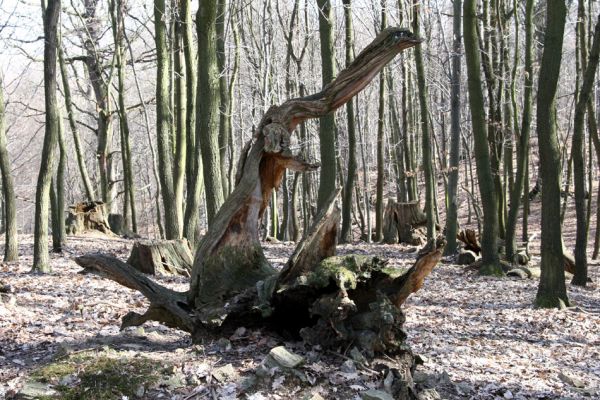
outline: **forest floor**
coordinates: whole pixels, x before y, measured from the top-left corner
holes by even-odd
[[[240,329],[233,334],[210,338],[200,345],[192,345],[188,335],[155,323],[119,331],[120,319],[127,311],[143,312],[148,302],[139,294],[93,274],[81,274],[72,257],[88,252],[105,252],[126,259],[133,244],[131,240],[90,237],[69,237],[63,255],[51,255],[52,274],[30,275],[32,259],[32,236],[20,236],[20,262],[0,264],[0,281],[11,286],[12,292],[0,301],[0,398],[10,397],[24,386],[51,395],[53,389],[61,389],[57,398],[105,398],[226,399],[230,398],[267,399],[354,399],[364,390],[383,387],[385,377],[368,368],[356,370],[347,357],[306,347],[301,342],[289,342],[274,334],[260,330]],[[482,278],[446,259],[435,268],[422,289],[405,303],[406,330],[410,347],[425,360],[417,369],[415,379],[422,388],[434,387],[443,399],[529,399],[533,398],[558,399],[600,398],[600,268],[598,262],[589,263],[593,283],[584,289],[567,284],[570,298],[576,306],[565,310],[538,310],[532,306],[538,281],[513,278]],[[272,376],[256,382],[255,373],[271,349],[281,345],[305,358],[305,363],[291,375],[271,370]],[[339,246],[339,253],[359,253],[377,255],[390,259],[392,265],[413,265],[415,248],[399,245],[352,244]],[[269,259],[276,265],[283,265],[293,248],[293,244],[264,244]],[[179,290],[188,289],[185,277],[157,278],[163,284]],[[539,254],[534,254],[532,265],[539,266]]]

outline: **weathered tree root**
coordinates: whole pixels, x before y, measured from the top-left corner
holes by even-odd
[[[76,263],[82,267],[103,273],[108,278],[122,285],[140,292],[150,301],[151,305],[147,312],[141,315],[132,311],[123,317],[121,329],[131,326],[138,326],[149,320],[153,320],[161,322],[168,326],[176,328],[192,333],[194,329],[195,323],[184,293],[174,291],[156,283],[129,265],[114,257],[101,254],[89,254],[75,258]]]

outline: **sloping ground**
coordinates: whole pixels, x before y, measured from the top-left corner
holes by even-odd
[[[120,317],[132,309],[141,313],[146,305],[143,297],[112,282],[93,275],[81,275],[71,257],[90,251],[109,252],[126,259],[133,241],[93,238],[70,238],[65,256],[51,256],[55,273],[43,276],[29,275],[32,249],[31,237],[22,237],[21,260],[18,264],[0,264],[0,279],[15,291],[0,304],[0,398],[10,395],[23,386],[33,375],[50,384],[70,388],[68,393],[75,393],[72,388],[88,382],[90,376],[104,379],[129,373],[127,365],[156,366],[156,374],[148,374],[148,381],[134,380],[136,387],[120,390],[117,383],[107,398],[164,398],[183,399],[202,398],[301,399],[318,393],[324,398],[353,399],[367,389],[383,387],[385,377],[372,368],[357,371],[349,358],[322,352],[262,331],[244,330],[208,338],[202,345],[192,346],[186,334],[155,324],[119,332]],[[424,364],[418,368],[416,379],[425,387],[436,387],[443,398],[459,399],[530,398],[600,398],[600,297],[596,283],[585,289],[569,287],[570,297],[579,307],[567,310],[537,310],[532,307],[538,281],[528,280],[480,278],[455,265],[441,264],[434,271],[421,290],[406,302],[407,321],[405,326],[413,350],[424,357]],[[279,344],[304,357],[305,363],[291,374],[271,369],[272,376],[256,380],[255,375],[270,350]],[[414,247],[363,245],[341,246],[340,252],[370,253],[390,258],[393,265],[412,265]],[[268,244],[268,256],[276,265],[285,262],[293,246]],[[185,278],[159,279],[164,284],[183,291],[188,287]],[[98,372],[84,361],[101,359],[105,368]],[[595,283],[600,279],[597,264],[590,265]]]

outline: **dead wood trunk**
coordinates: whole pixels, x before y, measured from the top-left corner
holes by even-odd
[[[237,186],[218,212],[197,250],[192,271],[190,290],[185,294],[163,288],[120,261],[103,256],[87,256],[76,259],[80,265],[103,271],[113,279],[144,294],[152,302],[148,312],[143,315],[129,313],[124,320],[124,326],[138,325],[149,319],[155,319],[191,332],[222,326],[226,321],[236,325],[252,321],[256,324],[276,324],[289,331],[296,330],[304,338],[327,346],[356,343],[368,353],[401,350],[405,336],[400,329],[405,317],[399,307],[408,294],[418,289],[439,258],[435,248],[431,256],[404,273],[387,268],[385,261],[372,257],[356,256],[334,257],[339,215],[332,197],[280,275],[267,261],[259,241],[259,225],[274,189],[279,187],[285,170],[302,171],[315,170],[319,165],[305,161],[290,152],[290,140],[295,127],[305,120],[324,116],[343,105],[366,86],[381,69],[401,51],[421,42],[408,31],[396,28],[387,28],[337,77],[317,94],[291,100],[269,109],[258,126],[252,142],[240,158]],[[307,319],[295,318],[294,310]]]
[[[132,251],[126,263],[143,273],[153,275],[181,275],[189,277],[191,273],[193,261],[193,256],[187,239],[180,239],[178,240],[169,240],[137,241],[134,245]]]
[[[477,233],[471,229],[465,229],[458,232],[457,239],[463,243],[466,250],[472,251],[477,255],[481,254],[481,246],[479,241],[477,237]]]
[[[421,245],[425,243],[426,237],[423,229],[427,222],[427,218],[421,209],[419,202],[415,202],[399,203],[392,199],[389,199],[385,210],[383,243],[389,244],[404,243],[415,245]]]
[[[105,211],[104,203],[101,201],[92,201],[90,202],[81,202],[69,207],[69,211],[65,222],[67,235],[77,235],[92,232],[99,232],[108,235],[113,235]]]

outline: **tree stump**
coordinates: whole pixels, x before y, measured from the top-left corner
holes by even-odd
[[[481,253],[481,248],[476,232],[472,229],[465,229],[460,231],[457,235],[457,239],[464,244],[464,249],[471,251],[478,255]]]
[[[389,198],[384,215],[383,243],[390,244],[405,243],[413,245],[423,245],[426,241],[426,236],[423,229],[427,222],[427,218],[421,209],[419,202],[399,203]]]
[[[132,266],[137,270],[145,274],[166,276],[167,275],[181,275],[189,277],[190,275],[193,263],[193,258],[188,241],[185,239],[178,240],[136,241],[126,263]]]
[[[107,235],[113,235],[104,208],[104,203],[100,201],[93,201],[91,202],[81,202],[71,206],[69,206],[69,211],[65,222],[67,235],[77,235],[89,232],[100,232]]]

